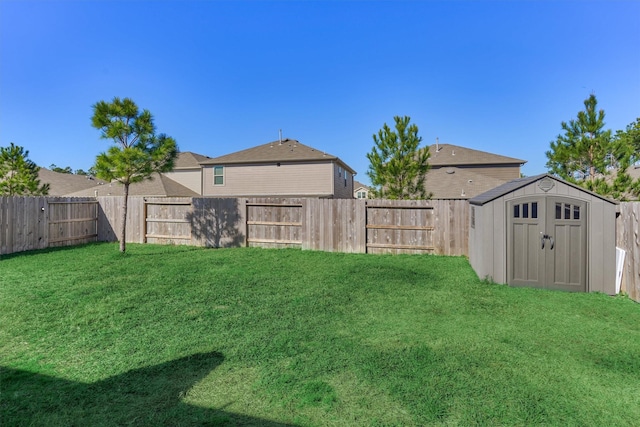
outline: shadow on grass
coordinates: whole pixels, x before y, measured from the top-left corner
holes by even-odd
[[[255,425],[273,427],[288,425],[220,410],[195,406],[183,402],[183,398],[196,383],[204,378],[225,359],[220,353],[212,352],[193,355],[158,365],[134,370],[91,384],[80,383],[17,369],[0,367],[0,381],[2,388],[0,399],[0,417],[3,426],[34,425],[125,425],[148,426],[241,425]]]
[[[104,244],[111,244],[113,243],[95,242],[88,243],[77,245],[53,247],[38,249],[34,249],[21,252],[16,252],[8,254],[0,254],[0,260],[6,260],[14,258],[26,257],[36,255],[59,252],[69,251],[80,248],[85,247]]]

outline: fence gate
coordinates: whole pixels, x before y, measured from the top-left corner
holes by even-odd
[[[178,244],[190,245],[192,240],[191,231],[191,221],[188,214],[192,211],[191,200],[185,201],[145,201],[143,211],[144,224],[143,231],[143,243]]]
[[[246,228],[247,232],[246,241],[247,246],[274,247],[302,247],[302,229],[303,207],[302,203],[287,203],[246,201]]]
[[[93,242],[97,241],[98,231],[98,202],[94,200],[86,200],[82,201],[74,200],[48,200],[48,246],[52,247],[73,245]]]
[[[395,205],[391,206],[377,205],[366,205],[366,253],[414,253],[435,252],[433,232],[435,228],[434,208],[430,206]]]

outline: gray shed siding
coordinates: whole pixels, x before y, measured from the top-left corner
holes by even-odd
[[[538,183],[541,178],[483,204],[474,204],[474,199],[470,201],[475,211],[475,228],[470,228],[469,245],[470,263],[480,278],[488,278],[497,283],[508,283],[507,269],[508,256],[506,244],[508,223],[506,215],[507,202],[531,196],[563,196],[587,202],[587,291],[615,294],[615,225],[616,205],[598,196],[570,185],[560,180],[550,177],[554,182],[555,186],[546,192],[539,188]]]

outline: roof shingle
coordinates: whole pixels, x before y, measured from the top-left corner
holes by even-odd
[[[356,172],[335,156],[300,143],[299,141],[291,139],[283,139],[282,142],[278,140],[215,158],[210,158],[200,163],[203,165],[215,165],[232,164],[249,163],[282,162],[335,160],[340,162],[344,167],[352,173]]]
[[[430,154],[429,163],[432,167],[449,166],[476,165],[508,164],[521,165],[527,162],[524,160],[518,159],[481,151],[458,146],[450,144],[434,144],[429,147]]]

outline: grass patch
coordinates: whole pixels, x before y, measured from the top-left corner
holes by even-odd
[[[219,250],[173,246],[129,245],[127,255],[119,254],[114,244],[100,244],[4,256],[0,260],[0,417],[3,425],[244,425],[635,425],[640,417],[640,306],[625,298],[512,288],[480,282],[464,258],[429,256],[381,256],[243,248]]]

